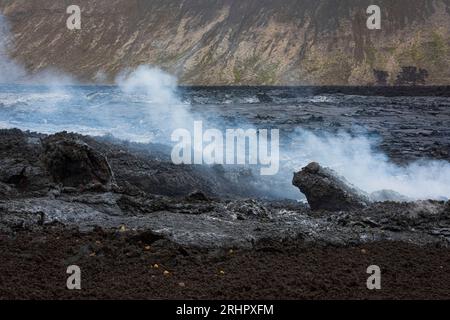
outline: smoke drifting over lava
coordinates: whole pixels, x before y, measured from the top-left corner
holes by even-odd
[[[413,199],[446,199],[450,197],[450,162],[424,159],[403,166],[396,164],[389,160],[388,156],[377,150],[379,140],[363,135],[353,135],[347,132],[340,132],[336,134],[326,133],[319,134],[304,130],[298,128],[293,145],[299,147],[294,152],[287,150],[290,158],[298,162],[297,169],[313,161],[318,162],[322,165],[331,168],[344,177],[350,182],[359,188],[369,193],[381,190],[391,190]]]

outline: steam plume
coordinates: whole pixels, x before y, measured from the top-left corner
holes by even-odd
[[[386,155],[376,150],[377,141],[364,135],[353,136],[345,132],[341,132],[337,134],[317,134],[299,129],[294,143],[297,147],[295,154],[289,151],[289,158],[298,162],[293,166],[297,169],[312,161],[316,161],[323,165],[331,168],[361,189],[369,193],[381,190],[392,190],[414,199],[448,199],[450,195],[450,162],[424,159],[402,166],[398,165],[390,161]]]

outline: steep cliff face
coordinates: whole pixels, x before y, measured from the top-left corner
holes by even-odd
[[[51,0],[0,0],[0,11],[8,18],[14,40],[10,55],[32,72],[51,67],[76,75],[80,80],[110,82],[123,70],[143,64],[157,65],[177,75],[183,84],[266,84],[363,85],[367,84],[402,83],[450,84],[450,0],[376,0],[382,11],[382,30],[368,30],[366,26],[366,10],[373,0],[103,0],[55,1]],[[66,7],[77,3],[82,9],[82,29],[73,31],[66,29]]]

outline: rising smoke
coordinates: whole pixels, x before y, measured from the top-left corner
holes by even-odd
[[[377,147],[379,141],[362,134],[356,136],[346,132],[341,132],[336,134],[326,133],[316,134],[299,128],[296,133],[294,145],[296,146],[295,152],[287,151],[292,165],[297,169],[312,161],[318,162],[322,165],[331,168],[359,188],[369,193],[382,190],[391,190],[413,199],[450,199],[450,163],[446,161],[429,160],[425,159],[402,166],[394,163],[383,153]]]
[[[182,102],[177,93],[178,84],[175,77],[157,68],[146,66],[139,66],[135,71],[123,73],[117,77],[116,82],[122,92],[131,96],[135,99],[147,102],[148,108],[144,109],[145,114],[142,115],[145,119],[150,120],[149,124],[158,129],[162,134],[161,136],[170,137],[170,133],[177,128],[192,128],[195,119],[190,111],[190,105]]]
[[[12,51],[13,43],[13,38],[11,34],[9,24],[5,16],[0,13],[0,84],[22,83],[23,84],[37,84],[51,87],[60,88],[67,85],[75,84],[77,82],[70,76],[55,69],[45,69],[35,74],[31,74],[26,71],[25,68],[10,58],[10,52]]]

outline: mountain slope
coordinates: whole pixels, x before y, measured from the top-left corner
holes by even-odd
[[[222,84],[276,84],[355,85],[390,83],[402,83],[450,84],[450,0],[377,0],[382,12],[382,30],[368,30],[366,26],[366,9],[374,1],[366,0],[176,0],[76,0],[82,11],[82,30],[71,31],[66,28],[66,9],[72,2],[45,0],[34,1],[20,0],[0,0],[0,10],[9,20],[14,41],[11,56],[32,72],[51,67],[73,74],[85,81],[111,82],[122,70],[144,64],[157,65],[177,75],[183,84],[217,85]]]

